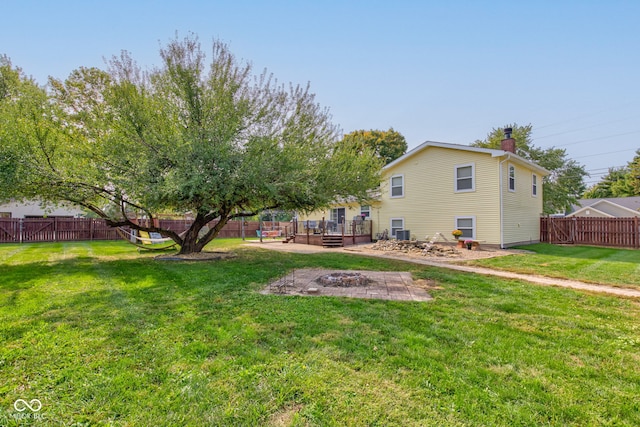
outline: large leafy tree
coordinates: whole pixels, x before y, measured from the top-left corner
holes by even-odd
[[[367,198],[367,191],[378,186],[381,163],[370,150],[362,150],[352,144],[338,143],[339,131],[331,122],[327,111],[319,106],[307,87],[281,85],[265,72],[259,75],[252,74],[251,66],[238,62],[225,45],[214,41],[208,62],[196,37],[190,36],[182,40],[176,39],[161,49],[162,66],[144,72],[126,52],[110,60],[108,69],[82,68],[75,71],[64,81],[51,79],[48,93],[6,62],[2,64],[2,79],[15,95],[2,97],[0,113],[4,130],[0,135],[1,187],[9,189],[3,196],[17,198],[38,198],[45,201],[69,201],[89,209],[112,225],[158,232],[175,240],[181,247],[181,253],[200,252],[231,219],[250,216],[267,209],[310,210],[327,205],[338,197]],[[166,211],[194,213],[195,220],[185,234],[137,224],[133,217],[142,214],[149,218]],[[218,222],[206,232],[201,232],[206,224],[214,220]]]
[[[406,153],[408,147],[404,136],[390,127],[387,131],[375,130],[357,130],[345,135],[343,139],[346,143],[359,147],[364,150],[373,150],[376,155],[383,160],[386,165]]]
[[[628,179],[630,185],[632,189],[632,196],[640,196],[640,149],[637,149],[634,158],[629,162],[627,166],[629,170]]]
[[[550,171],[550,175],[544,178],[543,185],[543,195],[544,213],[550,214],[567,211],[578,199],[585,190],[584,177],[588,176],[584,166],[571,159],[567,158],[566,150],[554,148],[543,149],[534,145],[531,137],[532,125],[519,126],[515,123],[492,129],[484,140],[477,140],[472,145],[478,147],[499,149],[501,142],[504,138],[503,128],[513,128],[512,136],[516,141],[516,154],[541,166]]]
[[[610,168],[607,174],[600,181],[590,188],[584,194],[584,198],[632,197],[631,196],[640,196],[640,150],[637,150],[634,157],[625,167],[617,168]]]
[[[583,195],[583,197],[589,199],[598,198],[627,197],[629,188],[626,181],[629,171],[625,166],[620,168],[609,168],[608,172],[598,183],[587,189]],[[625,195],[620,195],[622,191]]]

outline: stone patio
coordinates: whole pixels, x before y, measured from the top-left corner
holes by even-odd
[[[265,294],[271,294],[309,296],[328,296],[405,301],[428,301],[433,299],[426,290],[415,286],[410,272],[390,272],[355,270],[302,269],[298,269],[290,272],[265,287],[260,293]],[[368,284],[359,286],[324,286],[317,282],[320,277],[337,273],[344,273],[348,274],[359,273],[365,276],[370,280]]]

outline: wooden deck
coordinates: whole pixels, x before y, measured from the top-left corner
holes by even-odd
[[[369,243],[372,241],[371,226],[371,221],[350,221],[339,224],[323,220],[316,221],[301,221],[296,224],[294,238],[289,240],[297,243],[327,247],[341,247],[354,245],[364,243]]]

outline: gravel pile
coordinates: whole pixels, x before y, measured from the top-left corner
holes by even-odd
[[[389,240],[379,240],[370,247],[373,250],[381,251],[398,252],[412,254],[418,254],[424,256],[457,257],[460,257],[460,252],[455,248],[448,245],[442,245],[436,243],[432,244],[428,242],[420,241],[398,240],[393,239]]]

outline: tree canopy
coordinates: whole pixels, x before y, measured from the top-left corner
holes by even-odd
[[[362,150],[367,149],[372,150],[386,165],[406,153],[408,147],[404,136],[390,127],[387,131],[375,130],[357,130],[345,135],[343,139],[344,143],[352,144]]]
[[[632,159],[626,166],[619,168],[610,168],[605,176],[597,183],[587,190],[584,194],[584,198],[611,198],[640,196],[640,148]]]
[[[585,189],[583,178],[588,175],[584,167],[574,160],[567,158],[566,150],[552,147],[547,149],[543,149],[533,145],[531,137],[532,125],[520,126],[514,123],[498,128],[493,128],[484,140],[476,140],[471,146],[498,149],[504,137],[503,128],[513,128],[512,136],[516,141],[516,154],[543,167],[552,173],[543,179],[543,205],[544,213],[550,214],[564,212],[570,208],[578,199]]]
[[[269,73],[252,74],[252,66],[237,61],[225,44],[214,40],[208,61],[196,36],[173,40],[160,50],[162,65],[149,71],[142,70],[126,51],[111,59],[106,69],[82,68],[76,70],[65,80],[49,79],[49,91],[38,86],[5,58],[0,65],[0,168],[0,182],[7,198],[37,198],[44,201],[69,201],[89,209],[112,225],[159,232],[180,244],[182,253],[201,251],[230,219],[255,215],[266,208],[309,211],[329,204],[339,196],[365,200],[369,190],[379,185],[381,162],[371,150],[339,142],[339,129],[332,124],[327,110],[318,105],[308,87],[279,84]],[[139,214],[154,219],[158,212],[191,212],[196,219],[185,234],[137,224],[133,219]],[[204,225],[217,219],[217,225],[198,236]]]

